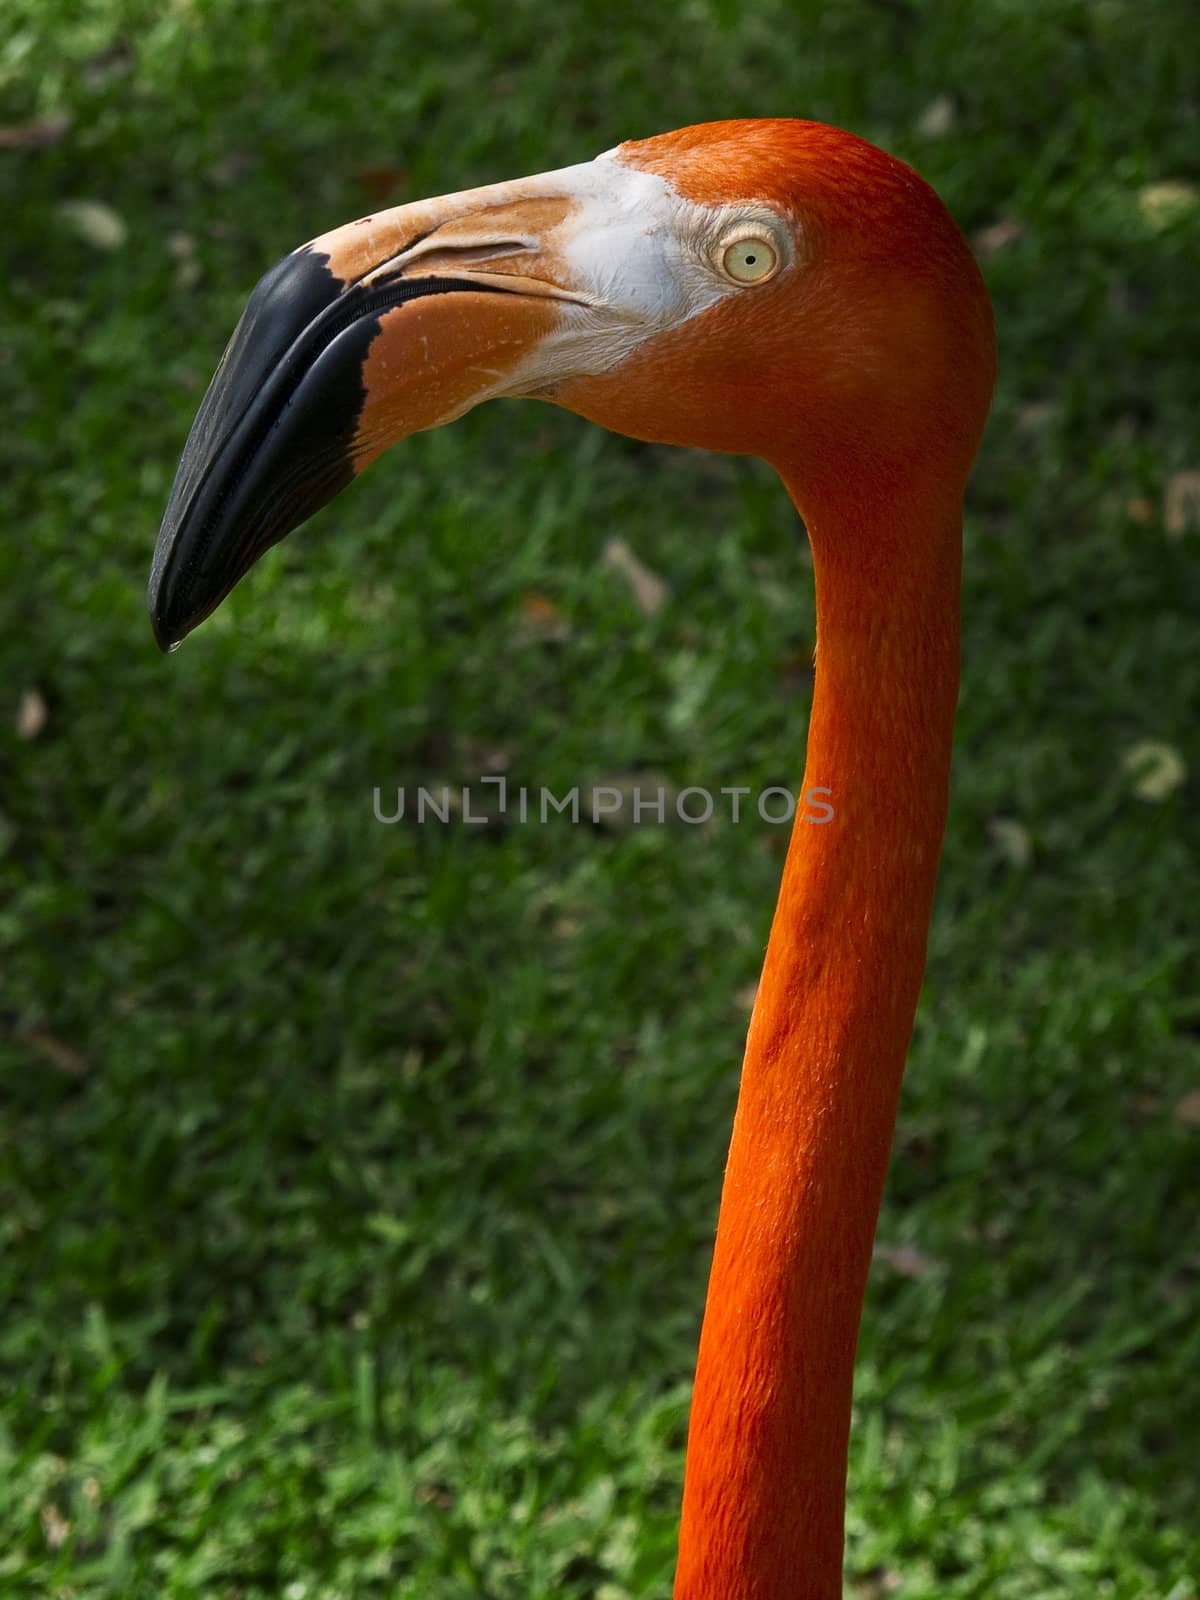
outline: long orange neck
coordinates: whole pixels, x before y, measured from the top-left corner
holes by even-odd
[[[838,1600],[842,1593],[843,1525],[854,1354],[901,1081],[924,966],[927,929],[943,832],[958,677],[961,510],[957,504],[889,505],[881,494],[870,511],[847,509],[809,517],[816,575],[818,652],[804,788],[826,787],[835,816],[825,824],[806,821],[799,807],[749,1035],[722,1200],[691,1415],[675,1600]]]

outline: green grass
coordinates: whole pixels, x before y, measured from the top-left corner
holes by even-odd
[[[1200,1408],[1200,1135],[1172,1111],[1199,1083],[1200,531],[1169,539],[1161,510],[1170,475],[1197,466],[1196,206],[1161,226],[1138,199],[1148,183],[1199,180],[1195,27],[1187,5],[1044,3],[545,5],[5,0],[0,43],[0,123],[68,112],[71,132],[47,149],[0,152],[5,249],[0,860],[0,1596],[85,1600],[662,1599],[669,1594],[688,1390],[744,1026],[781,864],[781,829],[383,828],[371,818],[371,787],[476,779],[503,755],[514,783],[661,773],[675,785],[796,781],[810,685],[788,665],[812,645],[812,596],[803,540],[782,490],[760,464],[640,448],[540,406],[497,405],[405,445],[261,567],[178,657],[158,657],[142,610],[149,551],[190,417],[253,279],[292,244],[376,205],[383,166],[399,200],[581,160],[623,138],[718,115],[803,114],[853,127],[921,167],[971,232],[1017,217],[1024,233],[985,262],[1001,329],[1001,388],[968,505],[964,692],[947,851],[880,1240],[919,1251],[920,1276],[878,1263],[861,1342],[850,1486],[847,1592],[1009,1600],[1196,1600]],[[1124,757],[1144,739],[1172,744],[1190,765],[1186,784],[1158,803],[1138,798]],[[599,552],[616,532],[671,584],[670,604],[647,619]],[[56,209],[68,197],[115,206],[129,232],[110,254],[88,247]],[[531,633],[521,601],[550,596],[570,636]],[[49,714],[36,738],[13,731],[23,690],[38,688]],[[954,127],[922,134],[921,113],[949,94]],[[1022,826],[1030,859],[1005,849],[997,819]]]

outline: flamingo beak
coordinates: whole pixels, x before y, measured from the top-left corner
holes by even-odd
[[[325,505],[391,442],[449,421],[488,397],[543,392],[554,384],[570,354],[559,335],[594,334],[606,315],[570,263],[569,240],[581,202],[576,168],[397,208],[336,229],[289,255],[264,276],[252,293],[190,431],[156,544],[147,597],[159,647],[170,650],[217,606],[260,556]]]

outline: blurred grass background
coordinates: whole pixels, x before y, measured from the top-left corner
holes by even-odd
[[[501,404],[408,442],[267,561],[178,657],[157,656],[141,600],[153,538],[191,416],[254,279],[293,244],[376,206],[582,160],[622,139],[717,116],[801,114],[854,128],[921,168],[977,243],[999,315],[1001,387],[968,504],[963,693],[949,840],[860,1353],[850,1485],[848,1595],[1196,1599],[1200,1411],[1200,915],[1197,911],[1200,532],[1186,512],[1197,441],[1200,60],[1191,5],[933,0],[615,4],[1,0],[0,103],[4,278],[0,795],[0,1597],[665,1600],[672,1568],[688,1391],[744,1028],[780,869],[783,829],[379,826],[370,788],[473,780],[504,765],[512,782],[796,783],[802,769],[813,618],[805,544],[783,490],[760,464],[636,446],[543,407]],[[617,534],[670,586],[653,616],[600,553]]]

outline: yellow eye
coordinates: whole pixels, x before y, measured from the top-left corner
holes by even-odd
[[[780,260],[775,247],[766,237],[756,235],[738,239],[726,246],[721,255],[721,265],[726,274],[737,282],[747,284],[760,282],[774,274]]]

